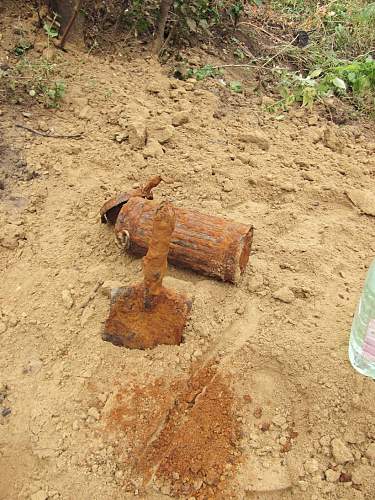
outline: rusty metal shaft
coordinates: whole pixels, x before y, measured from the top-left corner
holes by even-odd
[[[162,203],[156,211],[153,221],[152,233],[147,254],[143,260],[144,278],[145,292],[146,296],[155,296],[160,293],[162,286],[162,281],[167,269],[167,259],[171,238],[175,225],[175,213],[171,204],[167,203]]]

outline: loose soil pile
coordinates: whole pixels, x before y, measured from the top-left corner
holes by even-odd
[[[358,193],[375,190],[374,132],[365,124],[335,126],[318,115],[299,108],[279,120],[264,111],[255,96],[235,96],[215,82],[181,82],[168,77],[159,64],[149,57],[106,59],[73,51],[53,56],[61,59],[68,92],[60,110],[46,110],[36,107],[3,104],[1,119],[1,171],[4,188],[0,192],[0,337],[2,358],[0,376],[0,499],[81,499],[242,498],[266,500],[373,500],[375,488],[375,384],[355,372],[348,363],[347,348],[351,322],[367,267],[375,251],[375,220],[358,201]],[[118,251],[111,228],[100,224],[99,208],[108,197],[140,184],[157,173],[165,180],[154,192],[157,199],[170,199],[177,205],[237,219],[255,226],[253,250],[248,267],[238,286],[213,281],[193,273],[172,267],[165,284],[188,293],[193,300],[192,315],[181,347],[161,346],[151,351],[122,350],[100,339],[109,305],[108,280],[131,284],[141,278],[141,260]],[[29,30],[28,20],[16,20],[5,13],[1,21],[0,56],[5,57],[15,21]],[[39,137],[15,126],[15,122],[51,133],[84,133],[80,140]],[[39,38],[33,53],[44,50],[45,39]],[[203,64],[212,56],[197,54]],[[24,172],[18,175],[18,161]]]

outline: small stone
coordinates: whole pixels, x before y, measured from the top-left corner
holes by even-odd
[[[39,130],[44,131],[42,132],[47,132],[49,130],[49,126],[48,125],[44,120],[40,120],[38,123],[38,126]]]
[[[146,90],[150,93],[158,94],[166,90],[167,90],[167,84],[163,84],[165,83],[160,81],[154,80],[150,80],[152,81],[149,81],[146,87]]]
[[[7,325],[3,322],[0,321],[0,334],[6,333],[5,332],[7,329]]]
[[[30,496],[30,500],[47,500],[48,498],[48,494],[47,492],[43,490],[39,490],[39,491],[35,493]]]
[[[83,314],[82,312],[80,323],[82,327],[86,325],[86,324],[92,316],[94,312],[93,308],[91,306],[87,306],[83,311]]]
[[[69,290],[68,289],[64,289],[66,290],[63,290],[61,295],[63,304],[66,309],[70,309],[73,306],[74,302],[73,298]]]
[[[265,432],[269,430],[270,428],[270,422],[264,422],[260,424],[260,430],[263,432]]]
[[[163,156],[164,155],[164,151],[162,147],[158,141],[154,139],[150,138],[152,139],[148,139],[147,144],[143,151],[143,154],[144,158],[159,158]]]
[[[142,154],[139,152],[134,152],[133,157],[133,163],[136,169],[140,168],[141,169],[145,168],[147,167],[147,163],[144,158]]]
[[[240,305],[235,309],[237,310],[235,310],[238,315],[242,316],[245,312],[245,307],[244,305]]]
[[[189,82],[185,82],[185,90],[189,92],[193,91],[195,86],[194,84]]]
[[[319,470],[320,466],[319,462],[315,459],[313,458],[309,460],[308,460],[304,463],[304,467],[305,471],[309,474],[313,474]]]
[[[300,480],[299,482],[298,480],[298,484],[301,490],[303,491],[307,491],[308,487],[308,483],[309,482],[305,481]]]
[[[174,134],[174,130],[173,126],[162,122],[157,119],[153,119],[148,122],[147,127],[147,139],[154,139],[161,144],[163,144],[167,142],[171,139]]]
[[[26,118],[30,118],[32,117],[32,113],[28,112],[22,112],[22,115]]]
[[[229,192],[233,191],[234,187],[233,182],[229,179],[225,179],[223,183],[223,188],[224,192]]]
[[[359,189],[351,189],[346,193],[352,203],[363,213],[367,215],[375,216],[375,196],[373,192],[369,190]]]
[[[188,112],[186,111],[182,111],[175,113],[172,117],[172,125],[176,127],[180,126],[189,122],[190,117]]]
[[[284,184],[280,184],[280,188],[284,191],[289,192],[295,192],[297,191],[297,187],[294,185],[290,183],[282,183]]]
[[[146,142],[146,124],[142,121],[132,121],[128,127],[128,134],[129,144],[134,148],[143,148]]]
[[[81,147],[76,145],[72,145],[68,153],[72,155],[77,155],[81,153],[82,152],[82,148]]]
[[[280,427],[284,425],[286,422],[287,421],[285,417],[281,415],[276,415],[272,420],[272,421],[275,425]]]
[[[87,413],[89,417],[91,417],[95,419],[95,420],[99,420],[100,416],[100,414],[96,407],[90,407]]]
[[[326,481],[333,483],[338,481],[341,473],[332,469],[327,469],[325,472]]]
[[[338,438],[336,438],[332,440],[331,444],[332,450],[332,454],[337,464],[343,464],[349,462],[353,462],[354,460],[353,456],[350,450],[342,440]]]
[[[248,153],[244,152],[241,152],[237,154],[237,158],[244,164],[247,165],[251,165],[253,164],[253,160],[252,156]]]
[[[314,176],[309,172],[305,171],[301,173],[302,178],[311,182],[315,180]]]
[[[78,420],[75,420],[72,425],[73,430],[77,431],[78,429],[79,431],[80,425],[80,424]]]
[[[273,293],[273,298],[282,302],[287,303],[292,303],[295,299],[295,297],[293,291],[288,288],[286,286],[279,289]]]
[[[19,323],[19,319],[13,316],[10,317],[8,322],[10,327],[15,327]]]
[[[191,102],[186,99],[180,99],[177,104],[177,107],[178,111],[182,111],[187,112],[189,116],[189,121],[191,115],[192,107]]]
[[[0,236],[0,246],[12,250],[17,249],[19,240],[26,239],[24,231],[18,226],[14,224],[5,224],[2,229]]]
[[[101,288],[101,291],[103,295],[109,298],[111,298],[111,291],[114,289],[122,288],[124,286],[121,282],[114,280],[109,280],[104,282]]]
[[[367,448],[365,454],[368,459],[372,461],[375,461],[375,443],[371,443]]]
[[[116,133],[114,137],[116,142],[121,143],[125,141],[127,139],[128,135],[127,133],[123,132],[118,132],[120,133]]]
[[[270,145],[268,138],[262,133],[258,131],[252,131],[254,132],[249,132],[241,135],[239,138],[241,142],[248,143],[256,144],[259,148],[265,151],[269,151]]]

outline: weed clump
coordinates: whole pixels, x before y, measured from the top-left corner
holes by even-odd
[[[28,96],[36,100],[45,106],[51,108],[58,108],[64,96],[66,87],[64,81],[58,77],[59,73],[59,69],[58,64],[43,58],[32,60],[24,54],[19,61],[13,66],[5,69],[0,69],[0,79],[6,98],[15,102],[21,102],[24,98]]]
[[[375,91],[375,2],[370,3],[359,0],[335,0],[324,5],[314,0],[303,2],[299,0],[290,0],[284,1],[274,0],[273,7],[286,18],[310,33],[310,43],[301,50],[291,45],[284,51],[279,61],[297,67],[297,71],[275,68],[274,71],[279,81],[281,98],[272,108],[286,109],[289,105],[298,102],[305,106],[311,106],[316,101],[335,95],[351,103],[360,111],[370,115],[374,115]]]

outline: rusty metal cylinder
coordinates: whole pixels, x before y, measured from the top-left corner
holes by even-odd
[[[169,262],[224,281],[236,282],[245,269],[249,258],[253,234],[253,226],[240,223],[224,218],[201,213],[196,211],[174,207],[176,216],[176,224],[172,236],[168,258]],[[122,207],[118,215],[115,227],[116,238],[120,244],[131,252],[138,255],[145,255],[151,238],[153,219],[159,203],[138,197],[132,197]]]

